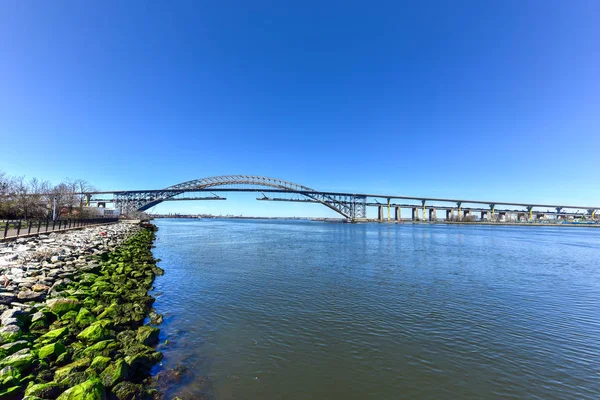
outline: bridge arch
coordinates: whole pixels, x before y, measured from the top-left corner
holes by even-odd
[[[365,217],[364,199],[356,196],[339,196],[323,193],[302,185],[291,182],[269,177],[250,175],[225,175],[204,178],[188,181],[167,187],[161,191],[141,195],[138,193],[137,199],[121,199],[139,211],[144,211],[164,201],[188,191],[195,191],[230,185],[246,185],[254,187],[271,188],[299,194],[314,202],[322,204],[350,220]]]

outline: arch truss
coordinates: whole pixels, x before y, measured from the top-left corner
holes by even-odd
[[[301,195],[308,201],[322,204],[350,220],[366,218],[366,197],[359,195],[340,194],[340,195],[322,192],[295,183],[268,177],[248,175],[225,175],[205,178],[189,181],[174,185],[161,190],[115,192],[115,203],[126,215],[134,211],[145,211],[160,203],[171,199],[186,192],[201,192],[216,188],[223,190],[233,187],[243,187],[248,191],[266,192],[270,189],[277,192],[287,192]]]

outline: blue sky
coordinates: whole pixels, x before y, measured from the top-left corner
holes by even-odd
[[[548,1],[362,2],[342,1],[86,2],[75,1],[25,2],[11,0],[0,3],[0,170],[15,175],[35,176],[56,182],[67,176],[87,179],[100,189],[158,188],[201,177],[236,173],[272,176],[319,189],[426,196],[569,203],[600,203],[599,167],[600,111],[600,3],[593,1]],[[322,206],[255,202],[251,194],[226,202],[184,202],[161,205],[154,211],[213,212],[271,215],[332,215]]]

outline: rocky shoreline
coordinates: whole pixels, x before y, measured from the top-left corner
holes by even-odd
[[[148,294],[156,275],[163,274],[150,253],[155,230],[132,224],[120,223],[57,234],[53,233],[32,238],[22,238],[0,244],[0,398],[53,399],[136,399],[157,397],[158,393],[147,387],[150,368],[163,357],[152,346],[158,342],[158,328],[142,324],[149,314],[153,323],[160,323],[160,316],[152,313],[153,298]]]

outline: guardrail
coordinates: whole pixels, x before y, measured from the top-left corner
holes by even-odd
[[[91,219],[60,219],[54,220],[50,219],[42,220],[8,220],[0,221],[0,240],[5,239],[15,238],[32,235],[62,231],[70,229],[118,222],[119,218],[93,218]]]

